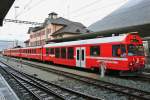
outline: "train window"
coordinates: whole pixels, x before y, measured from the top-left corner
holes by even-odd
[[[112,48],[112,56],[116,57],[120,57],[120,55],[118,53],[118,49],[122,47],[119,45],[113,45]]]
[[[84,55],[85,57],[84,51],[83,49],[82,52],[82,61],[84,61]]]
[[[58,58],[60,57],[60,49],[59,48],[55,48],[55,57]]]
[[[90,49],[90,55],[93,56],[100,56],[100,47],[98,46],[91,46]]]
[[[127,46],[128,48],[128,56],[144,56],[144,50],[143,45],[135,45],[131,44]]]
[[[113,45],[112,48],[112,56],[117,57],[121,57],[119,56],[123,57],[126,57],[127,53],[126,54],[126,49],[125,45],[121,44],[123,45]],[[119,47],[121,51],[120,50],[120,54],[118,54],[118,51]]]
[[[50,48],[50,54],[54,54],[54,48]]]
[[[49,53],[49,48],[46,48],[46,55],[50,54]]]
[[[79,55],[80,57],[79,53],[79,50],[77,50],[77,60],[79,60]]]
[[[69,47],[67,51],[67,52],[68,57],[66,58],[70,59],[74,59],[74,48],[73,47]]]
[[[36,49],[34,49],[34,53],[36,54]]]
[[[121,57],[126,57],[127,53],[126,50],[126,46],[125,45],[121,45]]]
[[[66,58],[66,48],[61,48],[61,58]]]

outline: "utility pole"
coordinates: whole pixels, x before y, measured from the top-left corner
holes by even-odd
[[[14,17],[16,21],[17,19],[17,9],[20,7],[18,6],[13,7],[15,8],[15,16]]]

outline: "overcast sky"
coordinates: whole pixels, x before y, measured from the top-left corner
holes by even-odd
[[[128,1],[129,0],[15,0],[14,4],[13,5],[8,13],[6,17],[6,19],[14,19],[16,14],[18,16],[17,19],[19,20],[23,20],[39,22],[44,22],[44,19],[49,16],[47,15],[51,12],[57,12],[59,17],[63,17],[73,21],[80,22],[86,26],[88,27],[88,26],[97,21],[103,18],[115,10]],[[24,41],[28,39],[29,37],[27,33],[28,27],[32,26],[30,25],[20,24],[4,22],[3,27],[0,27],[0,40],[15,40]],[[20,7],[15,10],[14,6],[18,6]]]

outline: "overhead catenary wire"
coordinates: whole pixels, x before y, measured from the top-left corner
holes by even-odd
[[[33,0],[29,0],[24,6],[21,10],[17,15],[18,18],[18,14],[19,15],[25,11],[32,3]]]
[[[79,12],[82,11],[82,10],[94,5],[94,4],[98,4],[96,3],[103,1],[101,0],[97,0],[93,2],[92,2],[81,7],[77,9],[70,12],[70,13],[74,14]]]
[[[81,16],[86,16],[87,14],[96,13],[97,11],[100,11],[100,10],[102,11],[102,9],[110,8],[111,7],[114,6],[114,3],[112,3],[108,5],[102,6],[98,8],[92,9],[90,11],[82,12],[81,14],[77,14],[78,15],[72,16],[72,17],[81,17]],[[121,2],[119,1],[119,2],[115,2],[115,5],[117,5],[120,4],[122,1]],[[106,6],[108,6],[106,7]],[[124,1],[124,0],[123,1]]]
[[[18,17],[29,11],[34,8],[43,3],[45,1],[47,0],[39,0],[39,1],[29,7],[25,10],[19,13],[17,16]],[[36,6],[35,7],[35,5],[36,5]],[[41,3],[41,2],[42,2],[42,3]]]
[[[27,9],[29,6],[29,4],[30,6],[33,0],[30,0],[24,7],[24,9]]]

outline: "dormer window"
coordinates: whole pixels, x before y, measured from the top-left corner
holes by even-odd
[[[58,14],[54,12],[53,12],[49,14],[48,14],[50,19],[56,19]]]
[[[80,32],[79,28],[78,30],[77,28],[76,32]]]

